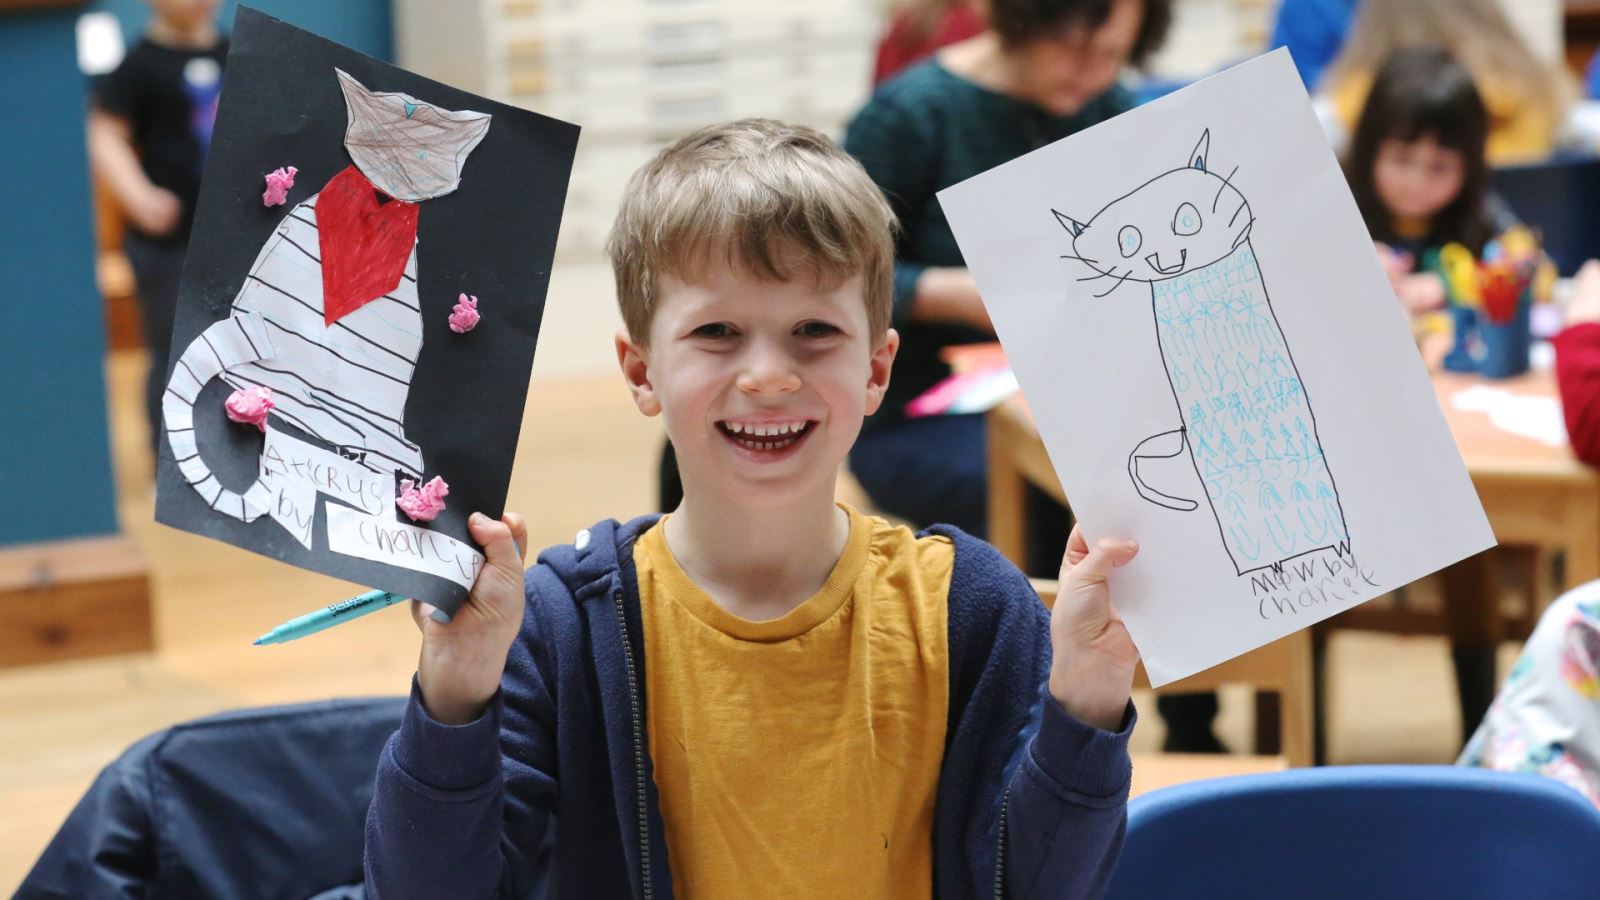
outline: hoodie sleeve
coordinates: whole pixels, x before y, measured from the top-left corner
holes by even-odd
[[[1069,716],[1046,690],[1052,657],[1048,613],[1025,576],[991,546],[961,533],[950,595],[952,728],[955,732],[947,747],[947,769],[958,769],[941,781],[940,802],[952,815],[938,824],[949,836],[961,831],[959,867],[963,877],[941,887],[941,898],[989,894],[1000,883],[1007,898],[1096,898],[1105,892],[1123,844],[1131,766],[1127,745],[1136,718],[1130,703],[1120,730],[1113,733],[1089,726]]]
[[[555,802],[555,705],[546,674],[551,672],[536,620],[540,606],[534,569],[526,578],[527,608],[522,632],[511,649],[501,688],[479,720],[458,727],[441,724],[426,713],[415,681],[401,726],[388,743],[379,762],[373,799],[367,815],[365,861],[367,897],[377,900],[408,898],[524,896],[539,876],[537,855],[543,846]]]
[[[1008,897],[1049,898],[1099,897],[1106,891],[1123,843],[1131,768],[1127,745],[1136,716],[1130,702],[1119,731],[1110,733],[1073,719],[1045,690],[1040,725],[1011,781],[1004,819]]]

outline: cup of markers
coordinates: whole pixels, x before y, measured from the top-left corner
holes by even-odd
[[[1447,244],[1438,253],[1437,265],[1446,285],[1455,332],[1453,347],[1442,362],[1451,371],[1475,372],[1487,378],[1509,378],[1528,371],[1531,342],[1531,305],[1542,290],[1547,297],[1554,270],[1543,256],[1532,234],[1521,227],[1512,229],[1485,247],[1483,259],[1478,259],[1460,243]]]

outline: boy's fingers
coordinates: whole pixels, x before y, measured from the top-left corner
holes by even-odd
[[[518,552],[519,559],[525,559],[527,547],[527,529],[525,520],[520,514],[513,512],[506,512],[502,517],[502,521],[510,530]]]
[[[473,513],[468,522],[469,530],[474,538],[484,549],[488,564],[514,572],[521,572],[521,554],[515,541],[513,530],[507,523],[490,519],[480,513]]]
[[[410,602],[410,611],[413,619],[419,630],[423,628],[425,620],[432,617],[436,610],[434,606],[423,601],[412,599]]]
[[[1071,530],[1066,547],[1065,558],[1067,564],[1076,566],[1087,554],[1089,549],[1085,538],[1082,533],[1080,524],[1075,523]]]
[[[1102,539],[1077,562],[1072,565],[1067,577],[1077,585],[1085,585],[1103,583],[1113,569],[1125,564],[1133,558],[1138,548],[1137,542],[1129,539],[1118,540]]]

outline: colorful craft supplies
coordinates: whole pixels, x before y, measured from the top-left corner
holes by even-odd
[[[1530,307],[1535,298],[1548,299],[1553,267],[1543,255],[1532,231],[1518,225],[1485,245],[1482,260],[1477,259],[1463,244],[1451,243],[1428,255],[1427,266],[1437,271],[1445,282],[1455,329],[1455,344],[1442,363],[1448,370],[1477,372],[1491,378],[1510,377],[1528,370],[1528,349],[1531,342]]]

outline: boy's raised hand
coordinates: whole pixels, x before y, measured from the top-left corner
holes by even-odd
[[[1107,578],[1112,570],[1133,560],[1138,548],[1135,541],[1102,539],[1091,549],[1076,525],[1070,535],[1061,570],[1059,589],[1051,614],[1053,661],[1049,684],[1052,695],[1067,713],[1085,724],[1111,731],[1120,729],[1139,655],[1122,621],[1111,605]]]
[[[441,724],[460,725],[478,719],[499,687],[509,649],[522,624],[525,603],[522,560],[528,536],[524,519],[516,513],[506,513],[499,522],[475,512],[467,522],[472,538],[485,548],[486,560],[466,600],[448,623],[434,618],[435,607],[413,600],[412,615],[423,635],[418,667],[418,683],[427,712]]]

